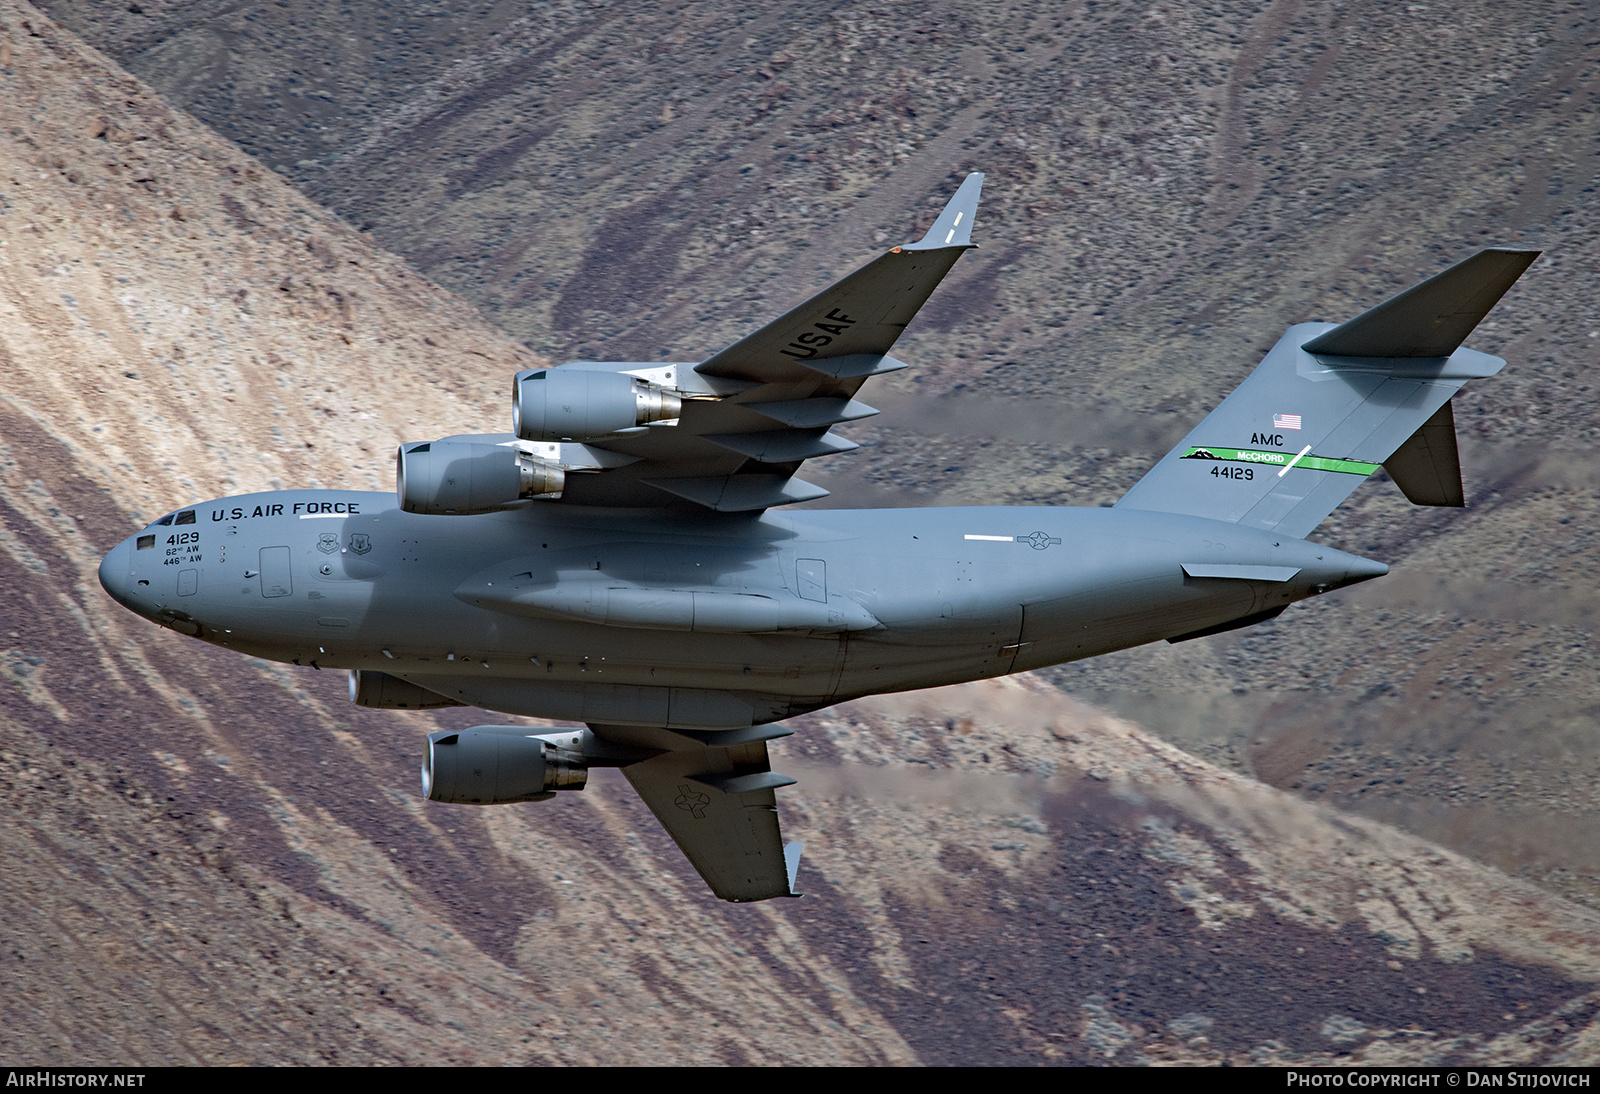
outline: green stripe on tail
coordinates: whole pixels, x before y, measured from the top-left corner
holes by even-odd
[[[1382,464],[1307,455],[1296,461],[1293,454],[1280,451],[1225,448],[1212,446],[1196,447],[1191,446],[1181,458],[1268,465],[1281,468],[1293,463],[1295,467],[1357,475],[1365,477],[1376,471]]]

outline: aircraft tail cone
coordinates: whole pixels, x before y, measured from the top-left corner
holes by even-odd
[[[1387,564],[1374,560],[1354,556],[1356,565],[1347,570],[1347,583],[1356,583],[1387,575],[1390,569]]]
[[[1317,563],[1310,567],[1308,576],[1314,576],[1313,593],[1317,594],[1352,585],[1386,575],[1390,570],[1386,563],[1322,547]]]

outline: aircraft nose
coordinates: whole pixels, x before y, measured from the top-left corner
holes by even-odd
[[[133,584],[130,559],[131,548],[129,541],[124,540],[105,555],[98,569],[98,578],[103,588],[114,600],[131,610],[136,610],[131,602],[130,592]]]

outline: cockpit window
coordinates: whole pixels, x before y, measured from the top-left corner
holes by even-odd
[[[194,510],[187,510],[176,513],[175,525],[191,525],[196,523],[196,514]]]
[[[168,526],[172,524],[173,520],[173,514],[168,514],[153,523],[158,526]]]
[[[153,535],[140,535],[137,540],[136,549],[140,551],[153,548],[155,544],[156,537]]]

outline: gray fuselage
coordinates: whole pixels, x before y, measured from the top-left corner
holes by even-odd
[[[517,511],[474,516],[420,516],[401,511],[388,493],[307,490],[248,495],[199,504],[126,540],[107,555],[100,572],[104,587],[127,608],[169,627],[238,652],[284,662],[385,673],[459,702],[522,715],[605,723],[716,728],[763,723],[864,695],[999,676],[1201,631],[1386,572],[1384,565],[1298,539],[1201,518],[1124,509],[1014,508],[768,511],[752,514],[602,509],[539,501]],[[1185,572],[1208,565],[1244,576],[1194,577]]]

